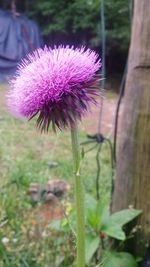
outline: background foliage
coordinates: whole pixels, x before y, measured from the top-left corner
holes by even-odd
[[[45,42],[52,44],[68,43],[77,45],[84,44],[100,51],[101,38],[100,33],[100,0],[49,0],[31,0],[33,1],[26,0],[22,1],[16,0],[18,11],[25,12],[29,16],[37,21],[44,36]],[[124,0],[105,0],[105,15],[106,29],[107,45],[106,49],[107,59],[107,69],[113,71],[122,71],[121,65],[124,66],[125,61],[127,54],[130,35],[130,18],[131,0],[128,1]],[[11,1],[0,0],[1,7],[8,9]]]

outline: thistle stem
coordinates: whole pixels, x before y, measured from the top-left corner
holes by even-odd
[[[77,243],[76,241],[77,249],[77,267],[85,267],[85,231],[84,212],[84,197],[82,181],[80,175],[80,150],[78,138],[78,133],[77,124],[71,128],[72,147],[74,164],[75,178],[75,195],[76,207],[77,227]]]

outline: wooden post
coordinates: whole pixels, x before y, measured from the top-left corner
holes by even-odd
[[[139,254],[143,254],[147,245],[149,245],[150,235],[150,0],[134,0],[134,9],[131,42],[129,54],[129,61],[126,86],[125,85],[124,110],[122,118],[122,128],[120,136],[120,142],[117,166],[117,171],[113,201],[113,211],[119,210],[127,207],[132,204],[135,208],[142,209],[143,213],[139,220],[140,225],[142,227],[134,244],[135,251]]]

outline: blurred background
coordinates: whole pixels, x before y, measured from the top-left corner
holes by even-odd
[[[55,44],[68,44],[78,46],[85,45],[94,49],[101,55],[102,54],[101,47],[102,42],[101,29],[102,23],[100,15],[100,0],[64,0],[50,0],[25,0],[21,1],[17,0],[0,0],[0,67],[1,73],[6,72],[11,72],[16,63],[27,53],[44,44],[52,46]],[[115,79],[117,83],[118,79],[120,80],[125,64],[127,56],[130,36],[130,29],[132,8],[131,1],[121,0],[114,1],[110,0],[105,2],[105,8],[104,17],[105,15],[106,41],[105,53],[106,61],[107,81]],[[113,87],[112,82],[108,87]],[[118,87],[118,83],[114,86],[114,87]]]
[[[146,135],[140,138],[142,129],[147,129],[150,105],[148,72],[142,77],[145,62],[139,60],[144,58],[147,65],[147,51],[150,51],[147,30],[149,26],[145,27],[145,39],[140,37],[144,30],[139,29],[145,19],[147,10],[146,0],[136,0],[134,30],[137,30],[137,20],[141,19],[141,23],[138,23],[139,35],[134,40],[134,45],[131,51],[133,55],[128,62],[134,70],[129,73],[131,76],[130,83],[126,85],[130,93],[127,100],[122,99],[127,71],[127,61],[131,32],[133,1],[129,0],[18,0],[0,0],[0,267],[75,267],[75,238],[67,216],[71,216],[71,226],[75,227],[74,200],[74,185],[72,177],[72,158],[69,131],[53,133],[51,129],[48,134],[41,134],[35,127],[35,120],[29,122],[14,118],[8,109],[6,96],[9,89],[8,81],[15,73],[18,63],[29,53],[36,49],[45,45],[51,46],[63,44],[64,45],[85,46],[97,51],[102,59],[103,64],[102,75],[105,79],[100,83],[100,92],[102,97],[98,99],[98,103],[87,116],[79,126],[80,130],[80,143],[87,142],[86,152],[82,167],[82,174],[85,191],[89,197],[86,208],[91,207],[87,224],[87,232],[89,240],[87,254],[90,267],[96,267],[99,261],[102,267],[122,267],[122,259],[119,253],[120,262],[112,260],[108,266],[101,258],[101,251],[103,251],[104,239],[106,237],[106,251],[110,248],[110,239],[99,231],[96,224],[99,219],[97,204],[96,197],[98,189],[100,197],[106,205],[106,217],[108,212],[107,205],[112,204],[113,184],[113,179],[115,175],[115,159],[117,136],[127,138],[124,143],[117,167],[123,168],[124,184],[121,179],[118,188],[122,184],[122,194],[116,193],[116,206],[122,204],[123,195],[127,196],[127,205],[120,206],[119,210],[130,205],[132,201],[138,203],[137,199],[143,195],[140,190],[142,182],[138,182],[136,200],[129,197],[134,196],[130,185],[131,175],[126,175],[129,170],[133,174],[131,166],[141,170],[145,165],[145,172],[135,172],[134,177],[144,177],[143,173],[147,174],[147,169],[149,165],[148,156],[144,162],[144,155],[150,155],[148,143],[149,133],[145,131]],[[144,204],[149,202],[149,177],[146,175],[147,183],[143,183],[143,187],[147,188],[146,201],[143,196],[143,205],[135,207],[143,209]],[[117,243],[116,251],[119,252],[123,249],[128,252],[125,239]],[[138,267],[137,261],[131,257],[129,265],[125,254],[125,267]],[[97,132],[107,138],[106,142],[100,142],[97,138]],[[132,161],[132,148],[138,160]],[[142,116],[138,119],[133,116],[140,113],[140,108]],[[117,235],[121,234],[116,227],[113,234]],[[87,133],[93,136],[90,144]],[[126,189],[129,194],[124,194],[124,190],[129,185],[130,190]],[[126,129],[133,126],[133,130],[128,130],[126,135]],[[146,215],[150,209],[147,203]],[[121,133],[120,126],[122,121],[123,129]],[[149,227],[146,218],[145,227]],[[124,107],[124,114],[122,117],[122,107]],[[127,159],[129,164],[124,168]],[[138,76],[134,76],[136,68]],[[118,177],[123,178],[119,171]],[[145,10],[142,5],[145,1]],[[139,76],[139,68],[142,74]],[[94,150],[91,146],[91,142],[94,146]],[[126,239],[130,241],[130,236]],[[136,256],[140,255],[139,251]]]

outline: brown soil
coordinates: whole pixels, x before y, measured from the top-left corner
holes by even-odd
[[[54,201],[52,202],[44,203],[41,205],[40,206],[38,205],[35,207],[33,212],[34,222],[35,225],[45,226],[46,225],[51,221],[55,219],[60,219],[64,214],[63,208],[61,204],[61,202]]]
[[[117,98],[115,94],[114,97],[110,99],[111,98],[105,98],[103,104],[103,108],[101,126],[101,133],[106,135],[112,133],[113,133],[114,121],[116,109],[117,102]],[[100,113],[100,106],[96,105],[98,106],[93,106],[91,111],[85,119],[83,125],[84,123],[84,128],[87,133],[94,134],[98,132],[98,125]],[[119,117],[121,117],[122,113],[122,109],[123,105],[121,105],[121,108],[119,113]],[[120,118],[119,120],[119,124],[118,131],[120,127]]]

